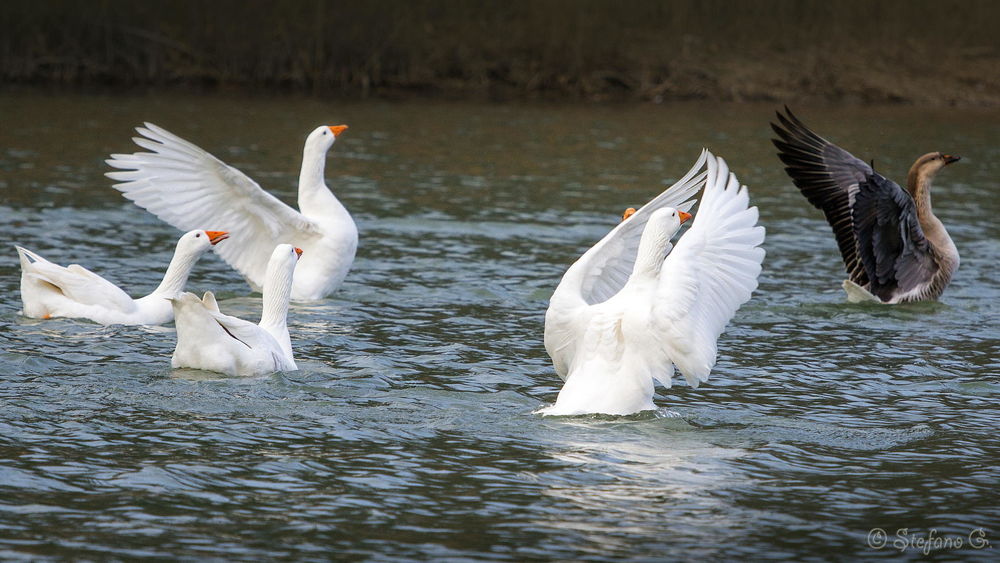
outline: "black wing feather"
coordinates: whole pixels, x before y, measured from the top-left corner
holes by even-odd
[[[878,174],[874,173],[859,185],[853,210],[853,217],[859,256],[870,281],[869,291],[883,301],[889,301],[897,292],[904,293],[931,279],[939,268],[931,253],[931,249],[918,222],[915,204],[911,196],[896,184]]]
[[[786,171],[803,194],[814,206],[822,210],[835,235],[848,275],[852,281],[862,286],[868,283],[867,274],[858,256],[852,213],[853,195],[857,190],[857,185],[874,172],[869,165],[811,131],[785,107],[786,116],[776,112],[780,125],[772,123],[772,128],[781,139],[771,139],[779,151],[778,156],[786,166]]]

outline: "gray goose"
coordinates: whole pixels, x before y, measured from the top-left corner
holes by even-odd
[[[930,195],[931,181],[940,169],[961,158],[936,152],[923,155],[911,166],[907,179],[907,190],[874,171],[873,167],[811,131],[785,107],[786,116],[777,111],[778,124],[770,124],[780,139],[772,139],[787,173],[809,202],[823,211],[835,235],[849,278],[842,283],[850,302],[872,300],[888,304],[937,299],[948,285],[959,265],[959,255],[943,224],[932,212]]]

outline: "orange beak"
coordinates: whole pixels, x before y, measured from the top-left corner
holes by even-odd
[[[348,126],[344,125],[340,125],[336,126],[329,126],[330,131],[331,130],[335,137],[339,136],[342,132],[348,129]]]
[[[295,247],[294,249],[296,253],[297,257],[301,257],[301,256],[303,252],[301,248]]]
[[[682,211],[677,210],[680,218],[680,223],[682,224],[686,222],[692,218],[692,214]]]
[[[207,236],[209,237],[210,242],[213,246],[224,240],[228,238],[228,232],[224,231],[205,231]]]
[[[622,221],[624,221],[636,213],[636,209],[632,207],[628,207],[624,212],[622,216]]]

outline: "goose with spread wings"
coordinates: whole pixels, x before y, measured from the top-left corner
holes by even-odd
[[[623,415],[656,408],[653,402],[654,380],[670,388],[675,365],[693,388],[706,381],[717,357],[717,339],[740,305],[748,300],[757,283],[763,257],[764,228],[757,225],[757,207],[750,207],[746,186],[741,187],[723,160],[706,152],[683,179],[623,221],[568,269],[552,297],[545,318],[545,347],[565,383],[554,404],[538,411],[546,415],[574,415],[596,413]],[[674,248],[670,239],[690,216],[686,211],[695,203],[691,199],[704,182],[705,189],[693,224]],[[696,174],[706,162],[708,172]]]
[[[868,164],[811,131],[785,107],[785,114],[777,113],[779,124],[771,123],[779,138],[772,141],[779,150],[778,156],[786,166],[786,171],[807,200],[823,212],[832,228],[848,274],[843,286],[851,302],[871,301],[889,304],[937,299],[949,284],[959,265],[959,253],[943,224],[932,212],[930,191],[933,178],[944,167],[961,158],[933,151],[918,158],[909,171],[906,190],[877,172]]]
[[[351,215],[325,184],[324,173],[326,154],[347,126],[320,126],[308,135],[305,143],[298,188],[298,212],[267,192],[249,177],[195,145],[149,122],[135,130],[141,135],[132,141],[149,152],[113,155],[105,162],[120,170],[107,173],[108,177],[118,182],[115,186],[124,196],[177,228],[185,230],[199,224],[212,224],[232,233],[234,244],[221,248],[218,254],[244,276],[254,290],[261,291],[268,261],[276,241],[285,241],[304,250],[304,257],[297,266],[291,299],[298,301],[318,300],[330,294],[340,286],[353,262],[358,242],[358,233]]]

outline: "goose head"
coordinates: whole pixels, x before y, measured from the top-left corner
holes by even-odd
[[[269,260],[266,276],[265,283],[269,281],[274,284],[278,284],[282,285],[286,283],[290,286],[294,270],[297,262],[303,251],[289,244],[280,244],[275,247]]]
[[[681,225],[691,219],[692,215],[686,212],[670,207],[666,207],[657,210],[652,213],[645,228],[644,233],[650,233],[669,241],[680,228]]]
[[[207,251],[213,246],[228,238],[228,232],[224,231],[209,231],[197,229],[185,233],[178,241],[176,249],[177,255],[182,253],[188,255],[199,256]]]
[[[940,152],[932,152],[924,155],[917,159],[913,166],[914,169],[920,170],[927,174],[933,175],[942,168],[955,162],[959,161],[961,157],[957,156],[944,154]]]
[[[179,238],[174,254],[159,286],[152,295],[166,296],[170,297],[178,295],[183,289],[186,284],[188,277],[198,259],[213,246],[229,237],[226,231],[209,231],[197,229],[187,232]]]
[[[922,195],[917,192],[929,192],[930,182],[939,171],[946,166],[955,162],[959,161],[961,157],[952,155],[944,154],[940,152],[932,152],[924,155],[917,159],[912,166],[908,174],[907,183],[907,187],[911,194],[916,197]]]
[[[336,140],[344,131],[348,129],[347,125],[328,126],[324,125],[317,128],[308,135],[305,145],[307,149],[311,149],[322,154],[326,153],[332,146]]]

